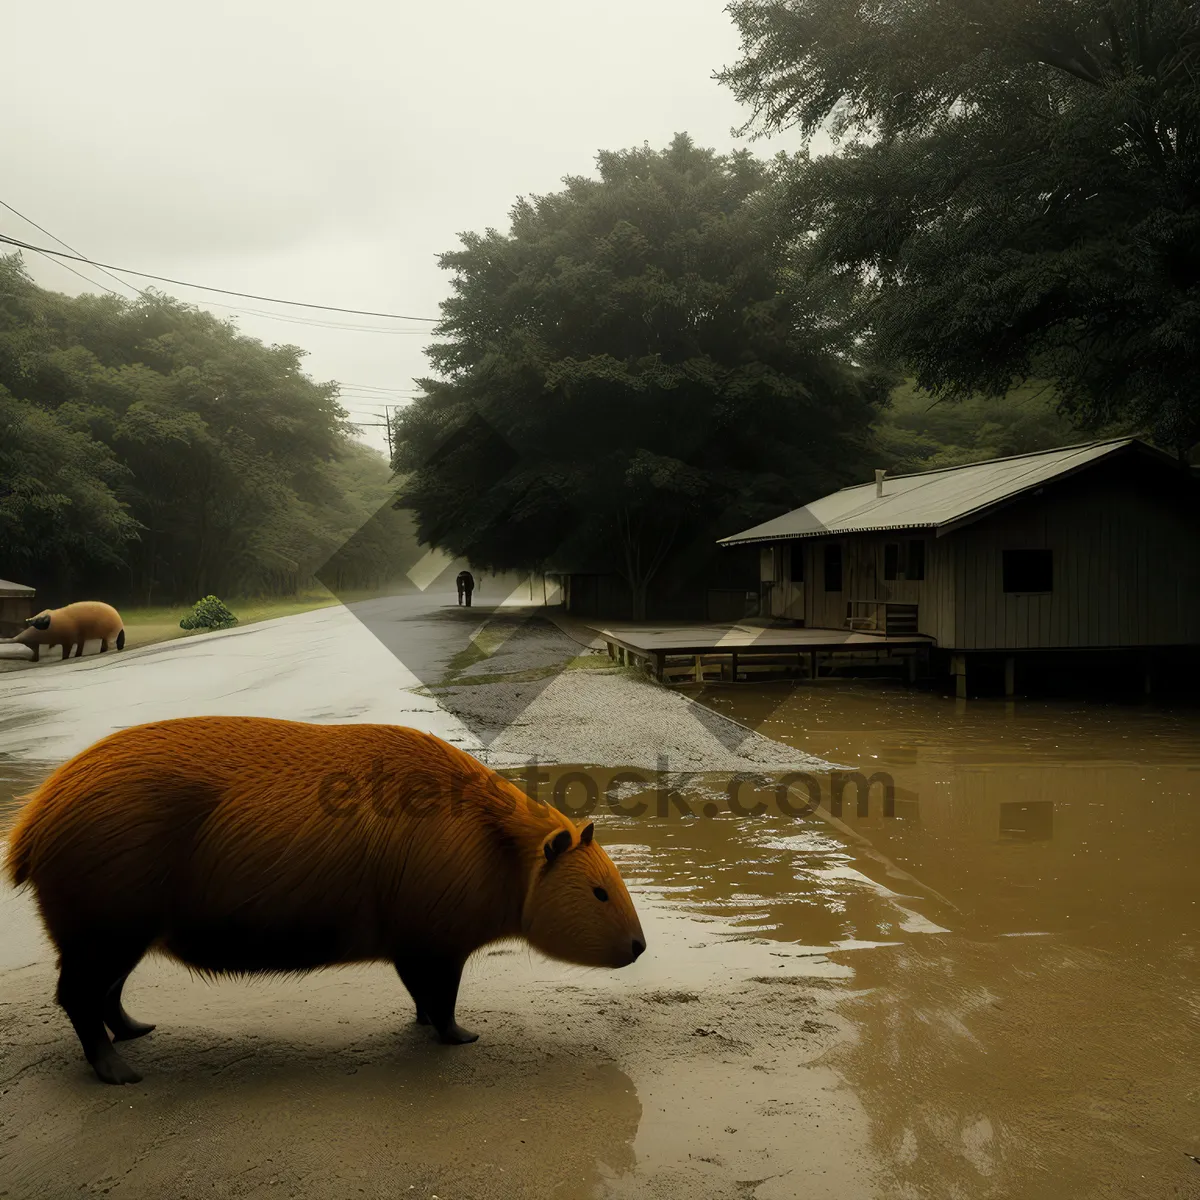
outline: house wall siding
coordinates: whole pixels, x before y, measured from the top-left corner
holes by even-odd
[[[1132,475],[1109,470],[1069,480],[1040,497],[1030,497],[982,521],[941,539],[955,544],[955,587],[961,599],[955,641],[943,643],[957,649],[992,649],[1172,646],[1200,644],[1200,513]],[[1053,555],[1053,588],[1044,594],[1005,593],[1003,586],[1003,551],[1014,549],[1049,549]]]

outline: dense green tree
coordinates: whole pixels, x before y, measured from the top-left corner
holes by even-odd
[[[853,274],[868,291],[861,319],[880,353],[903,364],[924,387],[951,399],[977,392],[1002,394],[1025,378],[1053,379],[1065,409],[1080,423],[1131,422],[1182,452],[1200,438],[1200,8],[1190,0],[860,0],[737,0],[729,7],[744,42],[741,60],[720,75],[766,129],[795,125],[810,135],[823,126],[849,142],[840,154],[796,161],[792,189],[795,220],[806,235],[813,271]]]
[[[123,551],[137,537],[138,525],[115,494],[125,476],[110,449],[86,435],[68,428],[54,415],[19,401],[0,385],[0,541],[5,569],[20,578],[41,563],[61,579],[79,578],[96,565],[118,566]]]
[[[1077,443],[1087,438],[1059,410],[1058,400],[1052,385],[1039,381],[1018,387],[1004,397],[970,396],[956,403],[941,402],[909,381],[895,388],[873,431],[874,465],[897,475],[1016,455]]]
[[[267,346],[203,311],[151,293],[135,303],[111,296],[63,296],[34,286],[15,257],[0,258],[0,561],[11,559],[30,574],[30,581],[61,590],[91,578],[142,602],[191,600],[204,595],[290,594],[382,507],[390,513],[391,469],[382,456],[355,443],[334,383],[316,384],[302,370],[303,351],[293,346]],[[402,517],[392,516],[343,573],[351,586],[394,570],[414,540]]]
[[[441,378],[421,382],[426,394],[403,413],[396,467],[406,477],[402,502],[414,510],[421,540],[492,569],[565,568],[617,571],[627,580],[639,615],[654,576],[679,549],[743,527],[840,483],[858,462],[879,381],[851,365],[839,328],[802,288],[784,284],[795,269],[772,187],[772,168],[746,153],[720,157],[679,135],[665,152],[646,148],[598,156],[598,178],[569,178],[563,191],[518,202],[507,233],[464,234],[462,249],[442,256],[441,265],[455,276],[431,359]]]

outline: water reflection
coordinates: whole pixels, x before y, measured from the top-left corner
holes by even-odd
[[[1200,1170],[1191,1159],[1200,1124],[1192,1054],[1200,1031],[1200,885],[1200,722],[1195,715],[1132,707],[970,702],[967,706],[903,689],[834,683],[772,694],[770,689],[707,689],[706,698],[724,713],[806,751],[889,773],[896,781],[896,818],[846,805],[841,819],[882,857],[949,900],[945,935],[908,937],[902,925],[893,931],[895,944],[853,956],[854,990],[844,1003],[859,1036],[836,1060],[870,1115],[876,1148],[891,1172],[887,1195],[1069,1197],[1200,1195]],[[878,875],[869,859],[859,864],[864,875]]]

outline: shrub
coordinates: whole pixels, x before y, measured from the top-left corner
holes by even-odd
[[[209,595],[194,604],[191,611],[180,622],[180,627],[187,630],[198,629],[212,630],[228,628],[237,625],[237,618],[221,600],[213,595]]]

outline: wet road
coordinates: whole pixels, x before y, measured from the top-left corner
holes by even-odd
[[[437,678],[487,616],[488,609],[453,610],[428,595],[415,592],[344,608],[339,606],[179,640],[61,662],[51,655],[30,669],[0,675],[0,756],[25,760],[61,761],[119,727],[184,715],[267,715],[296,720],[402,723],[426,730],[471,750],[478,744],[465,727],[433,699],[415,690]],[[0,652],[17,655],[16,648],[0,647]]]

